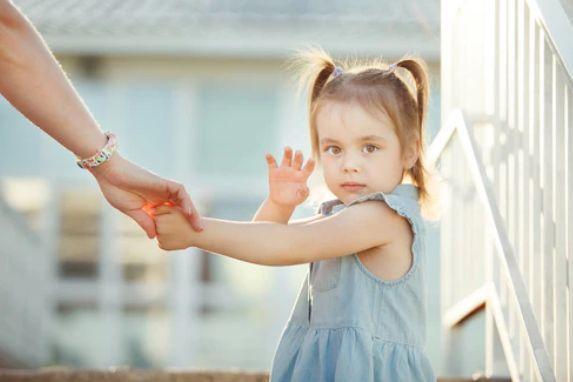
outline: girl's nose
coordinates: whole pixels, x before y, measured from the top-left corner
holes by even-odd
[[[345,166],[344,168],[344,172],[347,173],[358,173],[359,171],[358,167],[354,166]]]
[[[343,172],[348,173],[356,173],[360,172],[360,167],[357,162],[356,159],[350,158],[345,158],[344,162],[343,163]]]

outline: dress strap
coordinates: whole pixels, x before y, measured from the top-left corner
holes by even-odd
[[[425,228],[419,212],[419,205],[416,196],[412,191],[401,188],[399,193],[394,192],[389,194],[378,192],[363,196],[351,202],[347,207],[368,201],[381,201],[385,203],[398,214],[406,219],[410,225],[413,233],[413,240],[411,250],[413,258],[413,264],[405,275],[398,279],[394,280],[381,280],[370,272],[361,262],[358,255],[354,254],[355,260],[360,270],[368,277],[374,280],[379,284],[389,286],[394,285],[398,285],[406,281],[415,271],[420,266],[419,262],[423,261],[423,254],[425,250],[423,237],[424,237]]]

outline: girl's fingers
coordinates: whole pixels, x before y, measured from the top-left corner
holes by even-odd
[[[300,170],[302,166],[303,162],[303,155],[301,151],[297,150],[295,153],[293,163],[293,168],[297,170]]]
[[[277,166],[277,164],[275,158],[270,154],[266,154],[266,156],[265,156],[269,169],[276,168]]]
[[[292,164],[292,150],[289,146],[285,147],[283,157],[281,164],[281,166],[285,166],[290,167]]]
[[[314,159],[310,158],[309,158],[306,163],[302,169],[303,173],[308,177],[313,171],[315,166],[315,162]]]

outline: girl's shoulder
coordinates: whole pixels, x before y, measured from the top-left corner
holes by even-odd
[[[379,201],[383,202],[400,215],[407,217],[411,219],[420,214],[420,206],[418,200],[418,188],[411,184],[399,184],[391,193],[380,192],[376,192],[361,196],[347,205],[344,205],[343,202],[337,199],[326,201],[320,204],[317,213],[324,216],[330,215],[342,209],[366,202],[373,201]]]
[[[371,201],[380,201],[396,212],[396,218],[393,222],[393,233],[392,240],[385,244],[357,254],[362,266],[378,279],[384,282],[396,283],[400,280],[404,280],[407,274],[412,274],[419,257],[416,253],[420,245],[420,235],[423,231],[423,227],[418,199],[418,188],[410,184],[401,184],[390,193],[377,192],[363,196],[349,204],[348,207],[358,204]]]

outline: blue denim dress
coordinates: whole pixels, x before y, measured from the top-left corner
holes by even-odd
[[[277,347],[271,370],[271,382],[301,381],[306,382],[335,381],[340,382],[367,381],[436,381],[431,365],[424,351],[426,332],[425,248],[424,227],[418,202],[418,189],[412,184],[400,184],[390,194],[379,192],[361,197],[345,207],[339,199],[326,202],[320,206],[320,213],[326,216],[358,203],[373,200],[384,202],[402,216],[406,217],[412,227],[414,238],[412,246],[413,260],[410,269],[401,278],[394,280],[382,280],[369,271],[362,263],[356,254],[313,262],[300,290],[293,310]]]

